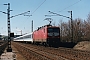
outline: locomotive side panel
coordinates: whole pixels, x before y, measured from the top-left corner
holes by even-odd
[[[33,38],[35,42],[46,42],[47,36],[47,34],[46,27],[44,27],[40,29],[33,32]]]
[[[38,40],[37,36],[38,38],[38,31],[34,31],[33,34],[33,41],[37,41]]]
[[[41,29],[41,38],[42,42],[46,42],[47,40],[47,27],[45,27]]]

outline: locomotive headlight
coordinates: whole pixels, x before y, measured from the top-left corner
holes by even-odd
[[[59,33],[48,33],[48,36],[59,36]]]
[[[53,33],[48,33],[48,36],[53,36]]]
[[[58,36],[60,34],[58,33],[54,33],[54,36]]]

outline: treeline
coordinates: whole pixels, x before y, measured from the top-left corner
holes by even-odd
[[[90,13],[89,13],[86,20],[80,19],[82,18],[77,18],[73,20],[73,29],[72,28],[71,25],[71,20],[70,20],[67,22],[61,22],[60,20],[60,24],[58,24],[60,28],[60,33],[61,41],[64,42],[75,42],[86,41],[90,41]],[[73,30],[73,40],[72,39],[72,30]],[[54,24],[55,26],[55,23]]]

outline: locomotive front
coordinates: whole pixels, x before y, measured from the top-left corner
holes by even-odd
[[[60,42],[60,28],[58,27],[47,27],[47,44],[50,46],[59,46]]]

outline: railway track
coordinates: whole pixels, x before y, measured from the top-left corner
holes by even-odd
[[[90,52],[87,51],[75,50],[75,49],[71,49],[71,48],[63,48],[63,47],[57,48],[56,50],[55,48],[50,48],[50,47],[48,47],[46,49],[44,48],[44,49],[41,49],[41,50],[44,50],[44,52],[48,52],[48,53],[51,53],[56,55],[61,56],[70,60],[81,60],[82,59],[82,60],[89,60],[90,59]],[[39,45],[38,48],[39,48]],[[42,48],[43,48],[43,47]],[[40,49],[39,49],[40,50]],[[60,53],[60,54],[59,54]]]
[[[27,60],[31,60],[29,59],[34,60],[89,60],[90,58],[90,52],[88,52],[76,50],[71,49],[67,48],[55,48],[57,49],[48,47],[39,46],[28,44],[17,43],[13,42],[13,44],[15,47],[16,48],[24,55],[24,58],[25,56]]]
[[[0,43],[0,55],[3,53],[8,44],[8,42],[7,41],[3,41],[1,42]]]
[[[39,48],[35,48],[29,47],[23,44],[17,43],[19,44],[15,43],[17,44],[13,43],[13,44],[15,47],[16,48],[20,51],[18,52],[21,52],[22,53],[24,57],[26,57],[27,60],[31,60],[29,59],[34,60],[58,60],[63,59],[65,58],[59,57],[56,55],[46,52]],[[17,48],[17,46],[18,46],[18,47]],[[33,47],[34,47],[34,46],[33,45]],[[22,50],[21,51],[21,49],[22,49]],[[39,51],[39,49],[40,49],[40,50]]]

